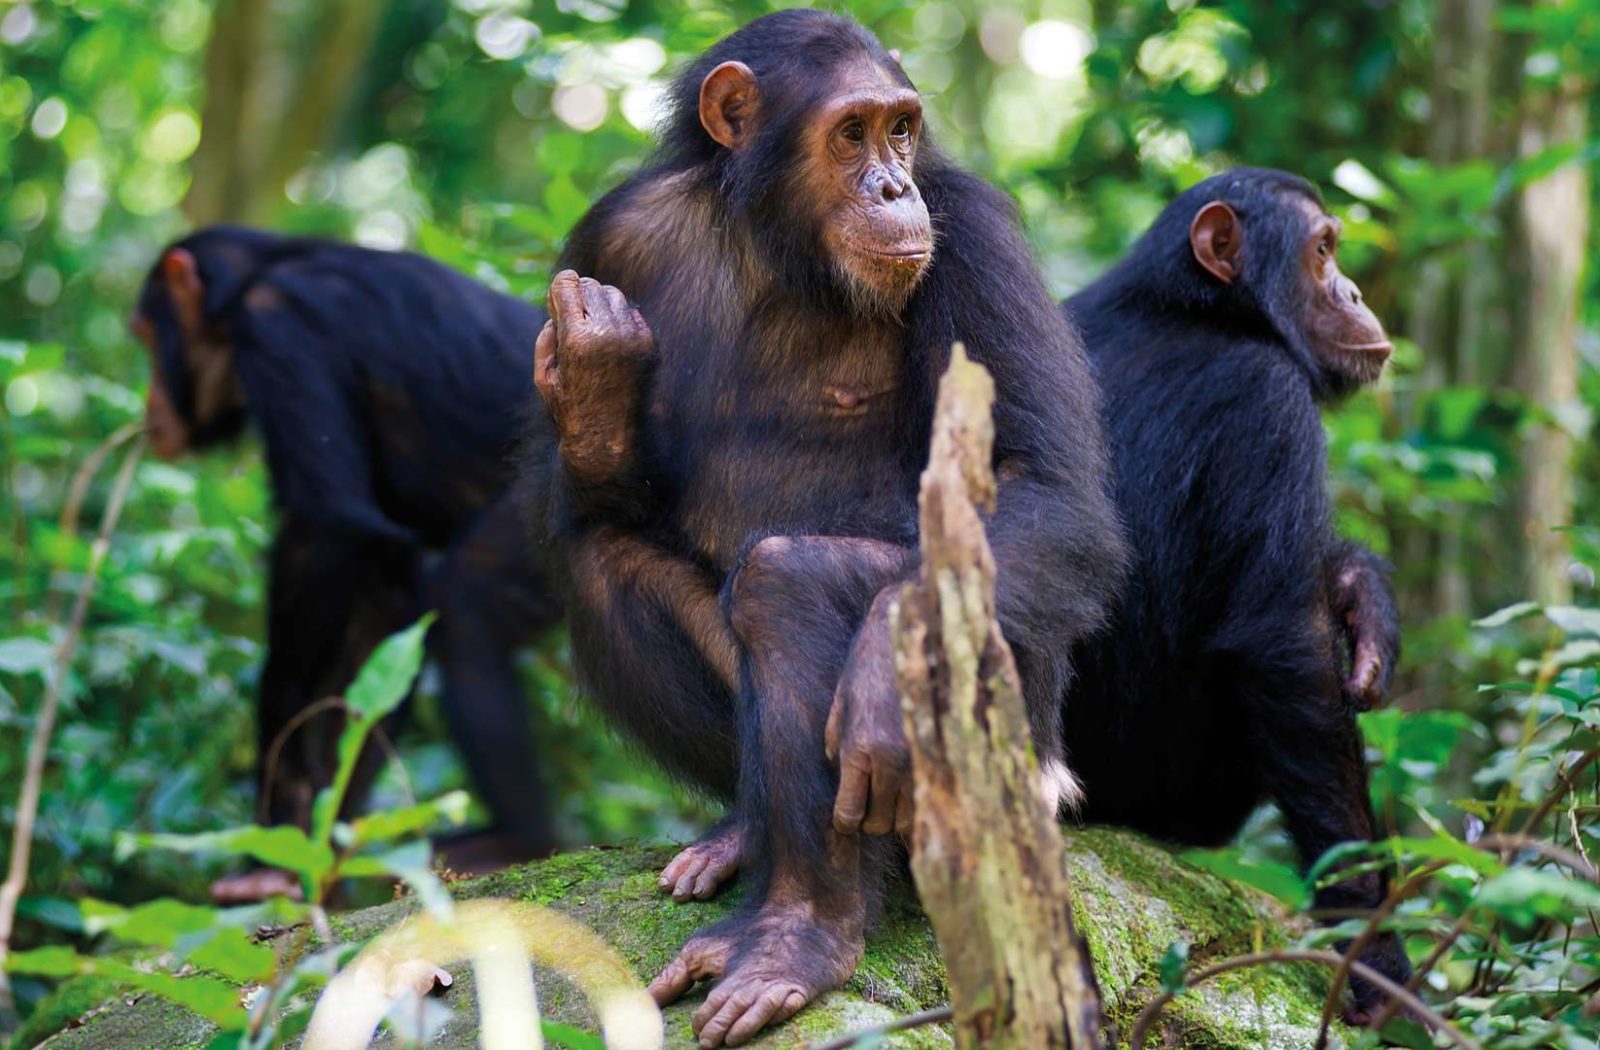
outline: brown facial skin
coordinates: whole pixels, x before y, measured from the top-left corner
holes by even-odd
[[[931,220],[912,176],[922,123],[922,107],[917,94],[874,64],[862,64],[839,71],[840,91],[808,118],[800,140],[805,143],[797,176],[807,199],[819,202],[816,217],[824,248],[853,300],[867,313],[898,313],[932,260],[934,241]],[[754,73],[740,62],[726,62],[710,72],[701,86],[700,122],[715,141],[735,151],[749,142],[760,120],[760,92]]]
[[[1304,304],[1300,331],[1321,367],[1360,386],[1376,380],[1393,349],[1380,321],[1363,300],[1359,287],[1339,271],[1336,255],[1342,224],[1311,200],[1302,198],[1298,203],[1307,225],[1299,257]],[[1221,282],[1231,284],[1237,279],[1246,260],[1244,227],[1232,209],[1222,201],[1212,201],[1197,212],[1190,229],[1191,248],[1197,261]]]
[[[184,343],[184,355],[193,389],[193,419],[186,419],[173,402],[161,367],[155,323],[139,313],[130,320],[130,331],[148,349],[151,365],[151,379],[146,405],[145,424],[150,447],[157,456],[170,462],[190,450],[192,432],[243,406],[244,396],[233,367],[232,342],[215,326],[206,324],[203,312],[204,294],[194,257],[183,248],[173,248],[163,257],[159,278],[172,306]]]

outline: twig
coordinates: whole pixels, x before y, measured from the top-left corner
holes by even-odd
[[[1366,925],[1358,936],[1353,939],[1342,954],[1342,962],[1336,970],[1324,1002],[1316,1045],[1319,1050],[1326,1045],[1334,1013],[1337,1009],[1340,997],[1356,959],[1377,936],[1383,921],[1393,914],[1394,910],[1431,876],[1446,865],[1446,861],[1431,861],[1389,891],[1377,908],[1373,910]]]
[[[953,1006],[945,1005],[896,1019],[879,1026],[861,1030],[838,1037],[822,1044],[808,1044],[805,1050],[845,1050],[869,1039],[880,1039],[887,1035],[927,1025],[945,1022],[953,1019]]]
[[[33,834],[49,747],[70,663],[78,647],[91,601],[114,531],[144,448],[142,437],[125,459],[117,475],[92,546],[89,565],[79,585],[67,630],[56,650],[50,677],[35,721],[18,802],[8,874],[0,889],[0,1020],[14,1012],[14,1000],[4,967],[14,927],[16,908],[27,880]]]
[[[1405,985],[1407,991],[1415,992],[1429,973],[1466,931],[1471,920],[1471,909],[1460,916],[1423,962],[1416,967]],[[1371,1023],[1373,1030],[1380,1030],[1398,1012],[1400,1000],[1391,998],[1385,1002]]]
[[[1531,834],[1540,822],[1572,791],[1576,788],[1575,778],[1586,766],[1600,756],[1600,747],[1588,749],[1571,767],[1564,771],[1557,769],[1556,776],[1559,782],[1558,786],[1547,794],[1539,806],[1524,823],[1521,829],[1521,834],[1526,835]]]
[[[309,720],[322,712],[332,709],[344,711],[348,715],[348,708],[343,698],[338,696],[329,696],[309,705],[293,716],[275,736],[262,763],[264,771],[257,809],[257,822],[265,823],[268,818],[268,801],[275,781],[282,748],[289,737]],[[384,752],[386,760],[395,770],[403,793],[411,806],[417,802],[413,786],[395,745],[380,724],[373,726],[371,732],[374,740]]]
[[[1486,849],[1506,853],[1523,850],[1539,854],[1543,857],[1568,868],[1588,881],[1600,883],[1600,875],[1591,863],[1579,855],[1554,844],[1523,833],[1491,833],[1483,836],[1474,844]]]
[[[86,498],[90,482],[110,453],[123,444],[143,433],[143,423],[131,423],[120,428],[89,453],[73,476],[59,519],[59,529],[65,536],[76,533],[83,504]],[[49,623],[58,618],[60,610],[59,593],[52,591],[46,601],[43,619]]]
[[[1333,951],[1314,949],[1284,948],[1229,958],[1187,977],[1186,987],[1191,987],[1229,971],[1263,964],[1309,962],[1337,968],[1344,964],[1344,957]],[[1399,999],[1417,1015],[1464,1050],[1482,1050],[1481,1045],[1460,1031],[1417,996],[1378,971],[1356,960],[1349,965],[1351,970],[1392,997]],[[1143,1050],[1147,1030],[1163,1008],[1177,993],[1165,992],[1152,999],[1141,1012],[1133,1028],[1130,1043],[1131,1050]]]

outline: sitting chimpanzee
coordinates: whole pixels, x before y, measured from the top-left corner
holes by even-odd
[[[275,771],[263,761],[286,727],[314,701],[341,693],[377,642],[432,607],[442,614],[431,639],[443,673],[444,706],[455,738],[497,827],[451,854],[451,863],[463,868],[547,852],[554,842],[529,740],[526,701],[512,662],[513,650],[557,617],[557,608],[528,560],[518,504],[506,495],[514,470],[507,462],[531,400],[531,345],[546,317],[542,312],[421,257],[220,226],[195,233],[164,251],[146,282],[131,326],[150,351],[152,374],[146,416],[151,448],[166,459],[232,439],[251,421],[262,437],[280,519],[271,557],[267,659],[258,694],[260,806],[270,823],[306,822],[313,793],[331,779],[338,720],[332,715],[285,737]],[[257,872],[218,883],[219,899],[247,898],[293,885],[282,873]],[[430,569],[422,559],[431,550],[443,555]]]
[[[1017,657],[1041,755],[1062,787],[1061,714],[1072,645],[1104,622],[1124,565],[1093,386],[1081,348],[1046,291],[1007,200],[933,150],[923,131],[920,98],[900,68],[867,31],[833,14],[794,9],[760,19],[715,45],[676,80],[660,154],[596,205],[575,229],[551,292],[552,325],[539,336],[536,381],[554,420],[559,455],[535,442],[536,509],[552,566],[571,572],[568,606],[575,655],[589,691],[667,767],[707,789],[737,795],[736,816],[751,837],[756,883],[738,915],[695,936],[651,986],[664,1003],[702,979],[720,979],[694,1018],[703,1045],[740,1044],[852,974],[882,880],[895,861],[891,840],[851,834],[850,817],[887,832],[904,802],[906,759],[887,623],[889,598],[917,564],[916,480],[927,459],[935,384],[957,339],[995,375],[999,506],[988,525],[999,571],[999,618]],[[824,734],[837,695],[832,736],[845,777],[824,756]],[[842,830],[829,818],[842,782]]]
[[[1067,750],[1085,789],[1084,818],[1130,825],[1176,841],[1210,845],[1226,842],[1262,800],[1275,799],[1305,864],[1340,842],[1369,839],[1374,832],[1362,746],[1353,711],[1381,695],[1396,654],[1398,633],[1385,570],[1373,555],[1332,535],[1320,405],[1376,379],[1392,349],[1382,327],[1335,261],[1340,229],[1308,182],[1281,172],[1241,168],[1204,181],[1176,198],[1120,264],[1065,305],[1082,331],[1103,396],[1116,469],[1118,502],[1135,552],[1134,570],[1110,631],[1081,645],[1074,656],[1080,680],[1065,714]],[[1320,908],[1371,908],[1383,898],[1383,877],[1369,872],[1317,892]],[[1392,936],[1373,945],[1364,960],[1397,980],[1408,971],[1400,945]],[[1355,637],[1350,678],[1341,698],[1341,634]],[[1371,984],[1355,983],[1357,1016],[1379,996]]]

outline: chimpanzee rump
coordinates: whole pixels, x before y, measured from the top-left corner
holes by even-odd
[[[527,559],[525,533],[515,501],[505,496],[515,470],[507,461],[530,409],[533,343],[546,315],[422,257],[237,228],[213,227],[186,237],[162,253],[145,286],[131,325],[153,359],[146,424],[154,451],[167,458],[227,441],[251,422],[262,436],[280,521],[271,558],[267,660],[258,697],[260,756],[308,704],[343,691],[376,642],[432,607],[442,614],[431,639],[442,669],[445,708],[455,739],[496,821],[497,846],[510,856],[543,853],[555,843],[528,736],[526,701],[512,663],[513,650],[555,619],[557,608]],[[264,808],[273,823],[304,822],[315,790],[331,778],[336,719],[321,719],[297,731],[284,745]],[[430,571],[422,560],[430,550],[443,555]]]
[[[1065,715],[1068,758],[1086,786],[1085,819],[1133,826],[1175,841],[1220,846],[1264,798],[1275,800],[1307,865],[1337,843],[1371,838],[1375,830],[1354,706],[1340,695],[1341,633],[1350,629],[1357,641],[1350,692],[1363,706],[1382,690],[1397,647],[1392,599],[1380,562],[1332,534],[1320,405],[1377,378],[1390,349],[1382,328],[1334,260],[1339,230],[1309,183],[1284,173],[1241,168],[1205,181],[1176,198],[1118,266],[1065,305],[1081,331],[1103,394],[1116,470],[1116,494],[1134,551],[1134,571],[1109,631],[1077,647],[1078,684]],[[1318,892],[1321,908],[1372,907],[1385,892],[1381,875],[1368,873]],[[1398,980],[1408,968],[1396,938],[1375,942],[1365,960]],[[1372,1007],[1376,989],[1357,981],[1358,1010]]]
[[[559,456],[536,444],[529,471],[552,484],[535,511],[554,567],[568,570],[574,656],[595,699],[667,767],[713,791],[737,791],[735,834],[746,836],[756,884],[737,916],[696,936],[651,986],[661,1002],[678,997],[698,979],[719,978],[694,1020],[704,1045],[739,1044],[850,975],[893,848],[855,832],[887,832],[908,814],[907,758],[889,648],[887,600],[916,564],[916,482],[927,456],[935,385],[956,339],[995,376],[999,504],[989,529],[1000,572],[999,618],[1016,653],[1042,757],[1059,775],[1060,703],[1071,677],[1070,646],[1101,624],[1119,581],[1124,549],[1108,496],[1096,399],[1081,349],[1047,293],[1006,199],[935,152],[922,131],[919,97],[896,62],[858,25],[819,11],[793,10],[761,18],[713,47],[676,80],[661,151],[644,170],[599,201],[574,231],[550,294],[553,322],[540,337],[536,379],[555,422]]]

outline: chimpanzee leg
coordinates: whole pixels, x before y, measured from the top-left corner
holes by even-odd
[[[580,682],[615,722],[664,767],[687,782],[724,798],[732,798],[736,781],[734,693],[738,679],[737,648],[714,583],[702,569],[632,534],[600,528],[571,543],[564,565],[552,565],[552,570],[568,572],[567,612]]]
[[[290,722],[313,702],[342,693],[376,644],[417,614],[416,553],[408,546],[331,531],[294,516],[286,516],[273,545],[269,586],[268,653],[259,691],[258,774],[264,794],[261,804],[270,823],[306,823],[315,791],[332,781],[339,716],[315,719],[281,740],[276,770],[265,769],[267,756]]]
[[[530,729],[527,698],[515,664],[516,652],[559,619],[558,603],[527,555],[525,530],[519,510],[509,497],[490,506],[435,572],[430,589],[431,603],[441,614],[432,639],[443,677],[443,707],[455,744],[495,824],[489,836],[478,835],[447,852],[450,865],[457,871],[477,871],[544,855],[556,846],[548,792],[541,776]]]
[[[379,641],[417,616],[415,551],[402,544],[355,538],[287,514],[274,541],[270,570],[267,658],[258,693],[257,807],[266,823],[308,826],[314,794],[332,781],[336,767],[336,744],[343,718],[334,710],[315,717],[287,732],[297,716],[319,700],[341,694]],[[256,869],[218,879],[210,889],[216,904],[246,903],[298,889],[295,877],[273,869]],[[371,745],[363,753],[346,798],[346,810],[358,806],[382,757]]]
[[[859,961],[867,918],[897,848],[894,841],[834,833],[831,817],[838,776],[824,754],[824,730],[836,686],[860,624],[878,593],[905,575],[913,563],[911,551],[884,542],[830,537],[769,537],[755,545],[731,577],[731,618],[746,660],[740,712],[741,757],[738,814],[747,835],[755,839],[756,885],[742,913],[695,936],[651,986],[659,1002],[678,997],[698,979],[722,977],[693,1019],[703,1045],[740,1044],[765,1025],[785,1019],[809,1001],[848,978]]]
[[[1353,713],[1343,701],[1331,658],[1322,658],[1325,672],[1307,676],[1317,686],[1296,696],[1261,692],[1254,706],[1260,733],[1257,743],[1266,757],[1267,787],[1280,809],[1303,864],[1309,867],[1330,848],[1344,842],[1372,840],[1376,826],[1370,802],[1367,773],[1360,734]],[[1376,908],[1387,892],[1387,877],[1380,872],[1365,872],[1316,891],[1315,906],[1329,911]],[[1364,952],[1361,960],[1401,982],[1409,975],[1409,964],[1397,936],[1383,935]],[[1352,981],[1358,1016],[1376,1009],[1385,997],[1366,981]]]

